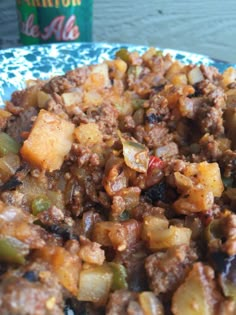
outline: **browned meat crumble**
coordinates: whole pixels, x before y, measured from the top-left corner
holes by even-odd
[[[30,80],[24,90],[14,92],[5,109],[0,111],[0,315],[61,315],[65,314],[114,315],[236,315],[236,115],[236,70],[230,67],[222,74],[214,67],[181,64],[151,47],[142,55],[124,50],[118,51],[114,60],[73,70],[62,76],[55,77],[48,81]]]

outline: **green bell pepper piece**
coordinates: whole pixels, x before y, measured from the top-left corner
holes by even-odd
[[[41,212],[44,211],[48,210],[51,206],[51,202],[47,196],[41,195],[43,196],[37,196],[32,202],[31,206],[33,215],[35,215],[35,216]]]
[[[127,279],[126,281],[127,275],[127,273],[125,267],[121,264],[113,262],[109,262],[111,263],[108,263],[113,273],[113,278],[111,290],[116,290],[128,288]]]
[[[1,236],[0,239],[0,261],[3,262],[20,264],[24,264],[25,260],[25,256],[29,253],[29,249],[27,245],[17,239],[13,237],[7,236]]]
[[[19,152],[20,146],[14,139],[4,132],[0,132],[0,156],[3,156],[8,154],[11,153],[17,154]]]

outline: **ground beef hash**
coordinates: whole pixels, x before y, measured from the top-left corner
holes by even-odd
[[[116,58],[97,65],[85,66],[46,81],[28,80],[26,89],[15,92],[0,113],[0,315],[54,315],[58,314],[123,315],[184,315],[236,315],[236,187],[236,91],[235,86],[236,70],[230,67],[222,75],[212,66],[184,65],[151,47],[142,55],[122,49],[116,53]]]

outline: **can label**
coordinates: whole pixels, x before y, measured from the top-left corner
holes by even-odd
[[[32,44],[45,43],[69,41],[71,42],[78,41],[82,41],[87,42],[92,41],[92,24],[93,0],[17,0],[17,5],[21,42],[24,44]]]

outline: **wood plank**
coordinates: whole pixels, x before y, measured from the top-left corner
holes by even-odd
[[[98,41],[120,42],[153,45],[201,53],[220,59],[236,63],[236,44],[235,40],[236,36],[236,6],[235,0],[201,0],[197,1],[179,0],[157,0],[141,1],[143,0],[130,1],[122,0],[114,2],[112,6],[110,0],[96,0],[94,4],[94,38]]]
[[[126,1],[94,0],[94,41],[103,42],[117,42],[150,45],[183,50],[205,54],[215,58],[236,63],[236,18],[236,5],[235,0],[200,0],[196,1],[182,0],[146,0],[148,1],[138,0]],[[7,47],[12,47],[18,45],[18,27],[16,15],[15,0],[0,0],[0,48]]]
[[[0,18],[0,49],[3,48],[14,47],[19,46],[18,25],[16,10],[16,2],[13,0],[0,0],[0,13],[1,11]]]

